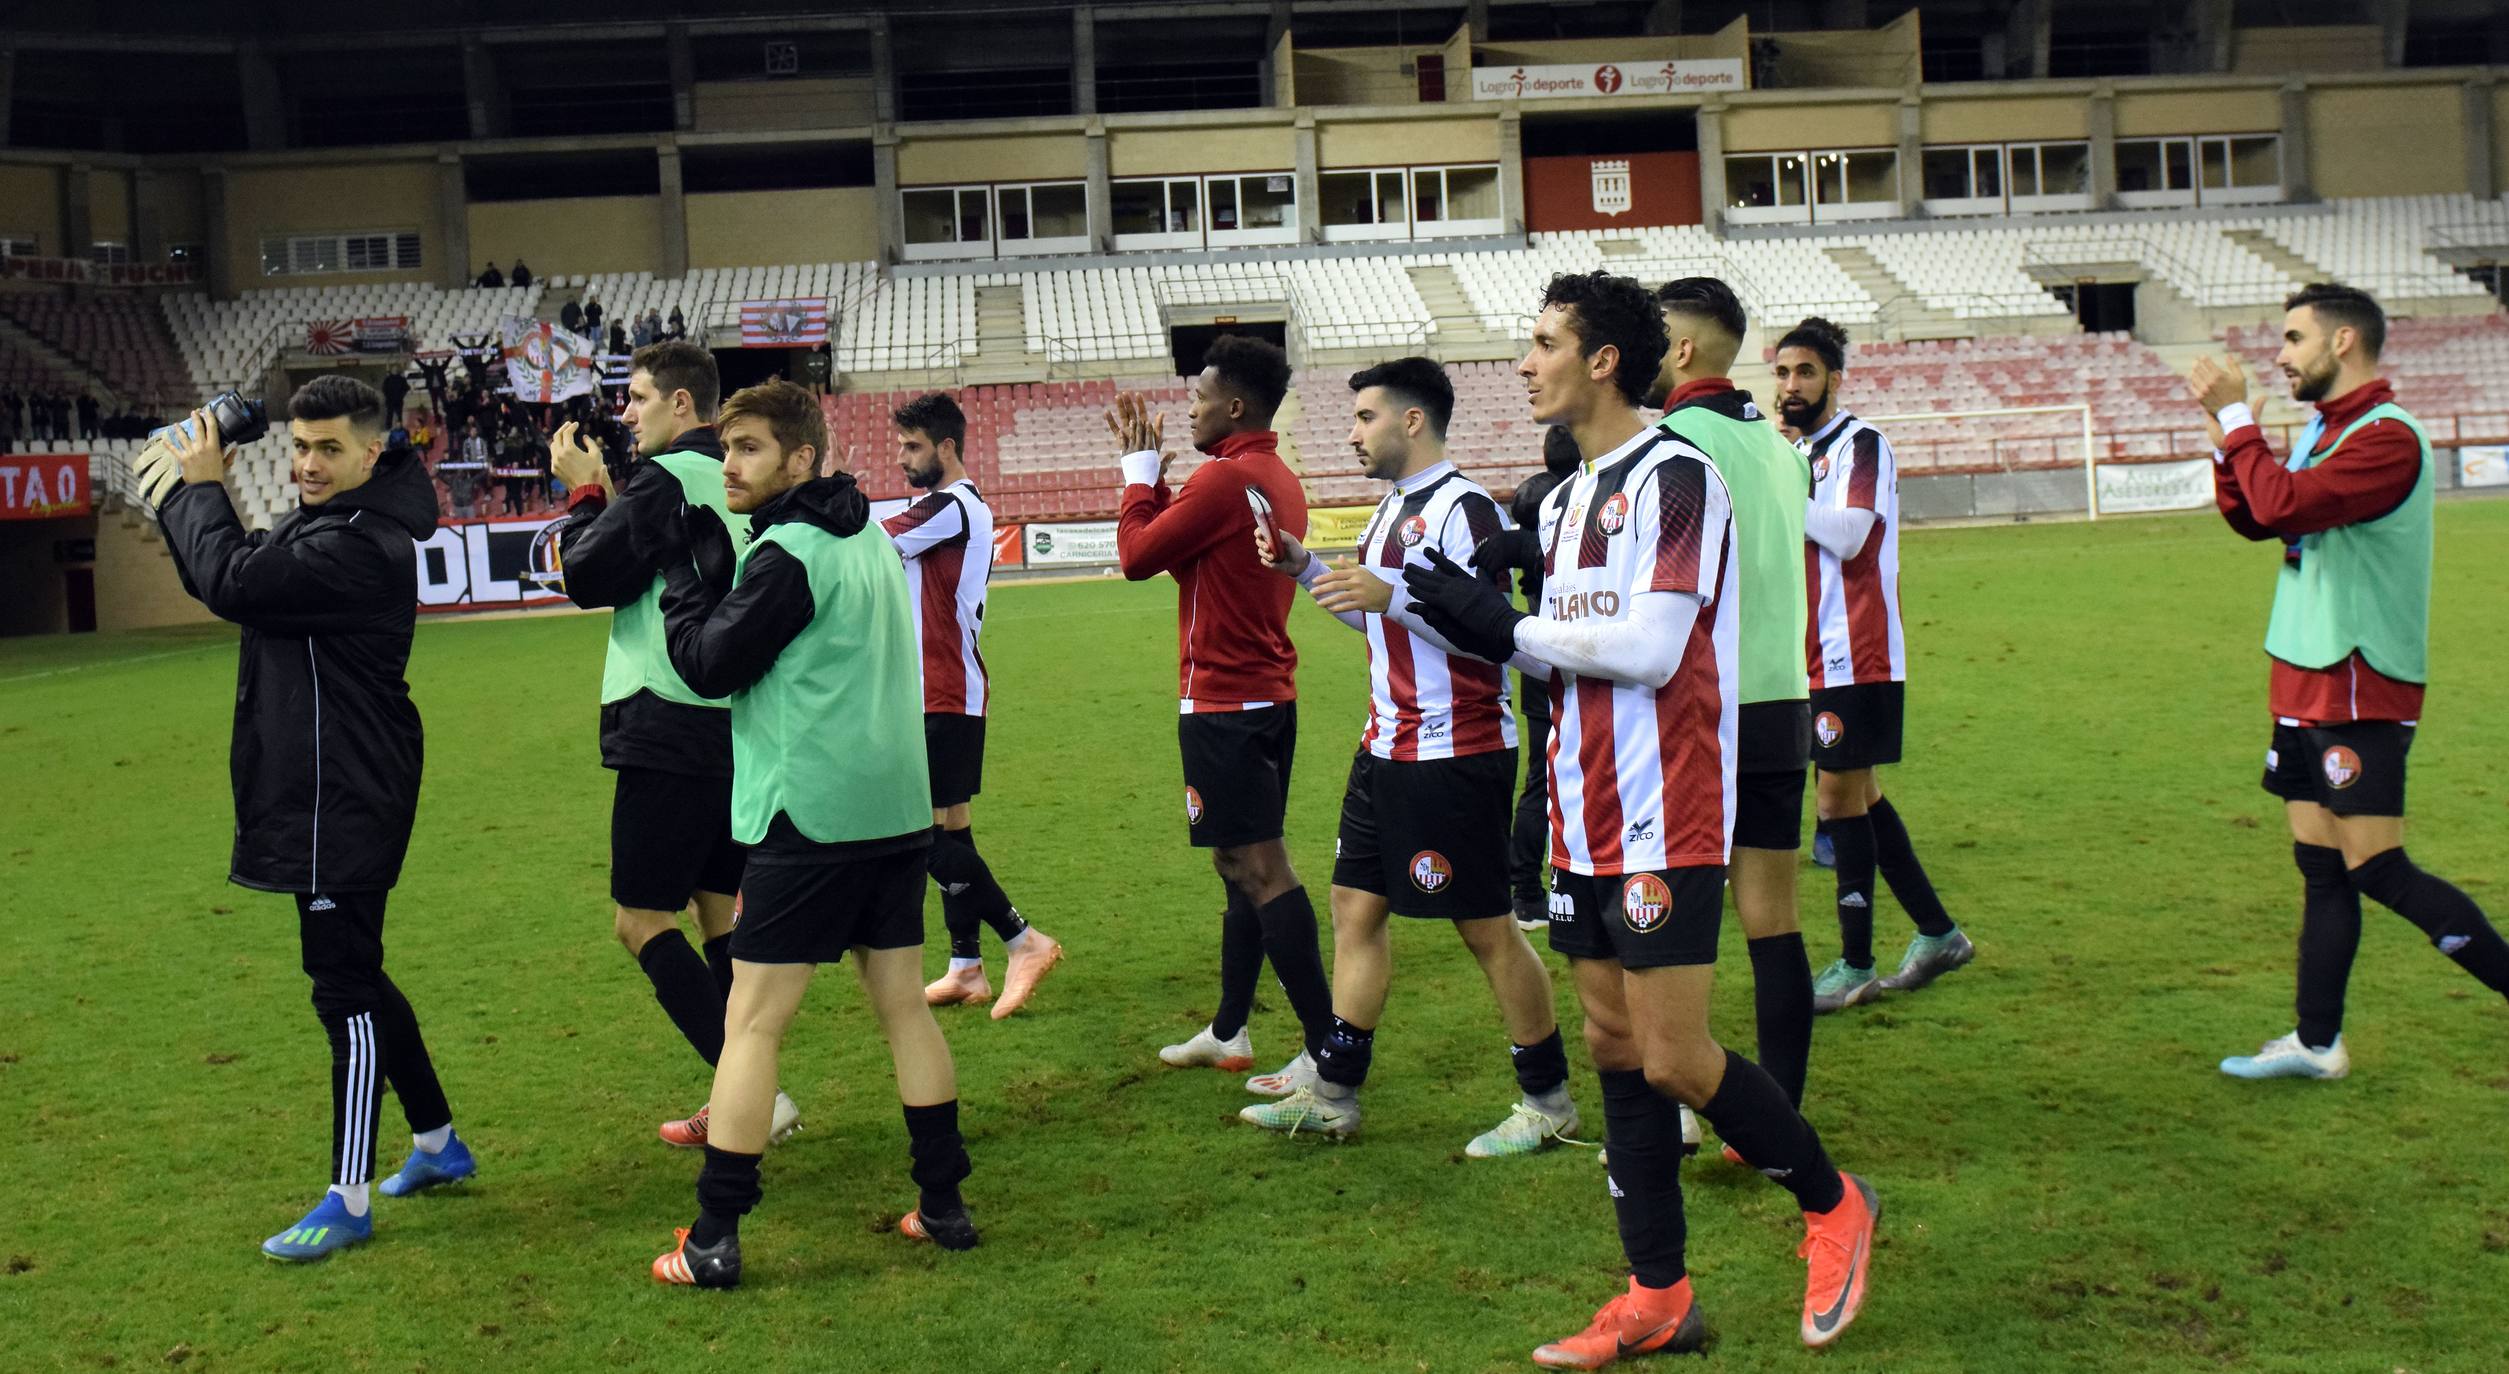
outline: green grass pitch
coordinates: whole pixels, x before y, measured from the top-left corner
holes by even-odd
[[[600,616],[425,624],[412,670],[431,745],[423,810],[388,932],[392,969],[419,1009],[481,1176],[447,1195],[379,1202],[377,1240],[311,1269],[268,1264],[254,1248],[315,1198],[328,1148],[326,1065],[283,899],[225,886],[231,630],[0,644],[0,1346],[12,1370],[429,1370],[1469,1371],[1526,1369],[1531,1346],[1574,1329],[1621,1284],[1609,1203],[1590,1151],[1467,1162],[1463,1142],[1501,1117],[1514,1091],[1494,1010],[1461,944],[1445,929],[1404,923],[1362,1139],[1339,1147],[1243,1128],[1235,1078],[1160,1068],[1153,1053],[1207,1018],[1215,989],[1217,884],[1185,839],[1173,730],[1174,591],[1164,582],[1001,587],[986,642],[999,691],[978,834],[1015,901],[1072,951],[1031,1011],[1005,1023],[951,1012],[983,1248],[944,1256],[890,1232],[912,1195],[886,1056],[847,970],[824,974],[785,1051],[807,1132],[769,1157],[741,1293],[663,1290],[645,1267],[691,1213],[695,1158],[659,1145],[652,1126],[703,1101],[707,1079],[611,936],[604,871],[609,780],[595,758]],[[2255,786],[2268,731],[2260,641],[2274,554],[2197,517],[1911,533],[1905,544],[1912,757],[1887,782],[1980,962],[1932,989],[1820,1022],[1808,1106],[1838,1160],[1874,1179],[1885,1205],[1868,1306],[1841,1345],[1816,1357],[1797,1344],[1800,1228],[1783,1192],[1708,1155],[1687,1170],[1692,1272],[1728,1371],[2496,1370],[2509,1306],[2509,1010],[2375,906],[2352,988],[2354,1078],[2340,1085],[2231,1083],[2213,1063],[2287,1029],[2298,892],[2278,807]],[[2415,756],[2413,853],[2509,923],[2508,647],[2498,566],[2509,502],[2442,508],[2430,715]],[[1319,899],[1364,692],[1360,638],[1300,605],[1302,728],[1290,846]],[[1715,1021],[1732,1045],[1751,1048],[1748,966],[1730,929]],[[1294,1048],[1294,1026],[1270,981],[1253,1029],[1266,1068]],[[1816,963],[1834,954],[1825,874],[1806,869],[1803,905]],[[1599,1131],[1599,1100],[1580,1045],[1573,1086]],[[400,1159],[404,1123],[386,1104],[383,1167]],[[1884,959],[1908,930],[1884,901]]]

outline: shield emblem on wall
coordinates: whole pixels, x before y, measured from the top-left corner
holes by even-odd
[[[1591,164],[1592,209],[1597,214],[1615,216],[1627,213],[1632,209],[1632,186],[1631,163],[1626,159],[1595,159]]]

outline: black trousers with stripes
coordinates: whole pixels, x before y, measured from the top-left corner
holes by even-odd
[[[450,1123],[450,1111],[411,1006],[383,969],[383,929],[388,891],[333,894],[296,894],[303,968],[312,981],[312,1002],[332,1048],[333,1120],[333,1183],[348,1185],[367,1183],[373,1176],[381,1090],[387,1083],[400,1101],[413,1135]]]

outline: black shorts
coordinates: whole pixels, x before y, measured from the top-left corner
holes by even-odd
[[[919,845],[859,859],[830,862],[750,863],[744,874],[740,916],[731,934],[731,954],[737,960],[761,964],[837,963],[848,948],[890,949],[922,945],[928,849]]]
[[[2359,721],[2322,726],[2275,725],[2261,786],[2286,801],[2315,802],[2336,815],[2386,817],[2404,816],[2406,763],[2416,727],[2396,721]]]
[[[1809,706],[1813,719],[1812,763],[1824,772],[1845,772],[1900,762],[1905,688],[1903,682],[1878,682],[1811,690]]]
[[[1509,915],[1512,909],[1509,885],[1509,845],[1514,816],[1515,749],[1503,749],[1458,758],[1412,761],[1385,761],[1364,750],[1354,757],[1344,794],[1332,884],[1382,896],[1396,915],[1453,920]]]
[[[1604,877],[1582,876],[1555,866],[1549,898],[1549,939],[1552,950],[1570,959],[1613,959],[1626,968],[1708,965],[1716,962],[1726,871],[1724,865],[1706,865]]]
[[[1296,738],[1295,702],[1248,710],[1180,714],[1178,732],[1185,784],[1185,810],[1193,847],[1227,848],[1281,839]]]
[[[698,891],[729,895],[739,891],[747,850],[731,836],[731,779],[687,776],[639,768],[617,769],[611,825],[611,896],[620,907],[663,912],[681,912]]]
[[[985,717],[952,713],[928,713],[923,717],[933,808],[941,809],[965,803],[980,793],[985,735]]]
[[[1774,851],[1796,851],[1801,845],[1803,800],[1808,770],[1800,766],[1784,772],[1744,772],[1737,775],[1735,822],[1731,842],[1733,846]]]

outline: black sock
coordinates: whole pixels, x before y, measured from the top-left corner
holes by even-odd
[[[1758,1061],[1785,1092],[1790,1102],[1800,1107],[1805,1086],[1814,1013],[1811,977],[1805,943],[1799,931],[1747,941],[1754,981]]]
[[[378,976],[381,997],[376,1019],[381,1033],[382,1068],[387,1081],[399,1102],[413,1135],[451,1124],[451,1112],[412,1007],[387,974]]]
[[[1686,1227],[1679,1175],[1683,1155],[1678,1105],[1652,1088],[1641,1070],[1599,1070],[1606,1122],[1607,1187],[1612,1197],[1618,1229],[1632,1277],[1646,1288],[1666,1288],[1686,1278],[1685,1255]]]
[[[1874,828],[1869,816],[1837,817],[1829,823],[1835,854],[1836,908],[1841,937],[1841,958],[1858,969],[1871,969],[1875,963],[1872,947],[1872,900],[1876,869]]]
[[[2361,934],[2360,895],[2349,880],[2340,849],[2295,842],[2292,855],[2304,881],[2304,904],[2298,946],[2296,1007],[2297,1032],[2303,1045],[2316,1051],[2330,1048],[2341,1032],[2347,984]]]
[[[704,1160],[697,1186],[699,1215],[690,1228],[689,1243],[702,1249],[714,1246],[727,1236],[737,1236],[741,1218],[755,1207],[762,1196],[759,1178],[760,1155],[726,1151],[709,1144],[704,1147]]]
[[[710,971],[677,928],[669,929],[646,941],[636,958],[652,985],[655,998],[692,1047],[710,1067],[718,1062],[724,1042],[725,1001]]]
[[[1265,953],[1303,1029],[1306,1049],[1312,1055],[1321,1049],[1332,1028],[1331,995],[1320,954],[1317,919],[1304,886],[1291,889],[1258,909]]]
[[[1556,1028],[1548,1037],[1531,1044],[1510,1046],[1512,1064],[1521,1092],[1529,1098],[1549,1095],[1564,1086],[1569,1073],[1561,1034]]]
[[[2349,872],[2353,887],[2406,918],[2425,934],[2438,949],[2495,992],[2509,997],[2509,946],[2471,897],[2450,883],[2417,868],[2401,847],[2382,852]]]
[[[704,957],[720,995],[727,1004],[733,977],[733,958],[731,952],[731,936],[728,932],[724,935],[705,940],[703,944]]]
[[[946,832],[966,849],[983,875],[982,886],[1001,898],[998,905],[984,899],[977,903],[977,917],[1005,943],[1028,929],[1028,924],[995,881],[989,866],[977,851],[971,826]]]
[[[1220,967],[1220,998],[1211,1023],[1211,1033],[1221,1041],[1231,1040],[1243,1029],[1250,1015],[1265,953],[1262,926],[1250,900],[1224,879],[1225,896]]]
[[[1356,1026],[1335,1014],[1330,1020],[1330,1032],[1315,1052],[1318,1074],[1322,1080],[1344,1088],[1356,1089],[1364,1084],[1372,1063],[1374,1029]]]
[[[951,833],[936,823],[931,830],[931,843],[927,851],[928,872],[939,891],[951,957],[955,959],[977,959],[981,957],[980,929],[976,886],[983,867],[979,859],[956,843]],[[988,873],[982,881],[990,882]]]
[[[928,1214],[943,1215],[959,1212],[964,1205],[959,1185],[973,1170],[959,1128],[957,1099],[929,1106],[903,1106],[903,1112],[910,1139],[910,1175],[919,1189],[919,1208]]]
[[[1724,1078],[1716,1095],[1696,1110],[1728,1144],[1765,1175],[1789,1190],[1805,1212],[1827,1212],[1843,1198],[1843,1179],[1828,1158],[1814,1129],[1788,1101],[1776,1081],[1763,1068],[1727,1049]]]
[[[1915,852],[1905,827],[1887,796],[1872,803],[1869,810],[1877,868],[1892,894],[1923,935],[1937,937],[1951,933],[1956,926],[1944,908]]]
[[[366,1184],[372,1179],[383,1077],[381,1066],[386,1049],[381,1043],[382,1030],[373,1011],[323,1013],[320,1018],[331,1045],[334,1133],[331,1182],[340,1185]]]

